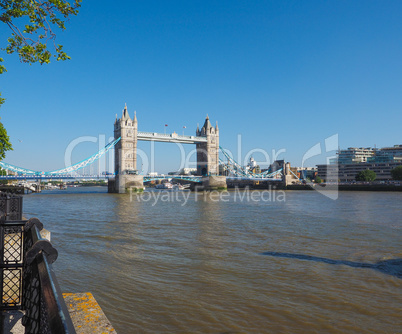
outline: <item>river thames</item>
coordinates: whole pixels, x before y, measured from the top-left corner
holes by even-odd
[[[118,334],[147,333],[402,333],[402,193],[370,192],[340,192],[338,200],[332,200],[315,191],[257,192],[230,192],[211,196],[189,192],[168,193],[154,192],[132,195],[106,194],[106,187],[84,187],[51,191],[24,196],[24,216],[38,217],[52,234],[52,242],[59,252],[59,257],[53,266],[63,292],[91,292],[96,298]]]

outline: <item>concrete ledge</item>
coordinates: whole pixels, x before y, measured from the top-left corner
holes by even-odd
[[[116,334],[116,332],[109,321],[99,305],[91,293],[62,293],[77,334],[106,334],[104,333]]]

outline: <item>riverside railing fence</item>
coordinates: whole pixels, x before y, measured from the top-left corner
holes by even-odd
[[[5,312],[13,310],[21,310],[25,313],[22,319],[22,323],[25,327],[25,333],[35,334],[40,333],[59,334],[76,333],[51,264],[57,259],[58,253],[48,240],[42,238],[40,232],[43,228],[43,224],[36,218],[22,220],[22,197],[15,195],[8,195],[0,194],[0,259],[1,279],[0,292],[1,296],[0,311]]]

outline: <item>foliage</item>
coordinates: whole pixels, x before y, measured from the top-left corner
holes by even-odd
[[[361,171],[357,173],[356,178],[355,176],[356,181],[373,181],[375,180],[377,176],[375,172],[367,169],[368,170]]]
[[[65,21],[71,15],[77,15],[82,0],[74,0],[72,4],[65,0],[0,0],[0,21],[6,24],[12,31],[11,37],[8,38],[8,45],[3,49],[9,54],[17,52],[21,61],[22,62],[31,64],[37,62],[41,64],[49,63],[53,52],[48,51],[47,44],[50,40],[53,44],[54,50],[54,57],[58,60],[65,60],[70,58],[63,50],[63,45],[56,45],[55,41],[56,35],[53,29],[58,28],[65,31]],[[0,74],[5,71],[5,67],[0,64]],[[4,61],[0,57],[0,62]]]
[[[317,176],[315,178],[315,183],[319,183],[318,184],[322,183],[322,181],[321,177]]]
[[[6,130],[1,122],[0,123],[0,160],[4,159],[5,157],[5,152],[8,151],[13,150],[12,146],[9,140],[9,137]]]
[[[7,71],[5,67],[4,66],[0,64],[0,74],[1,74]],[[5,60],[3,58],[0,58],[0,63],[1,63]]]
[[[76,15],[81,4],[82,0],[71,0],[72,4],[66,0],[0,0],[0,21],[7,25],[11,30],[11,37],[7,38],[8,45],[0,50],[9,54],[18,53],[21,62],[30,64],[38,62],[41,64],[49,63],[53,53],[57,61],[71,59],[63,50],[63,46],[55,43],[56,35],[53,29],[58,28],[65,31],[65,21],[72,15]],[[13,149],[12,148],[7,132],[0,121],[0,160],[5,158],[5,152]],[[3,63],[3,58],[0,58],[0,75],[7,71]],[[55,51],[49,51],[47,47],[47,42],[52,42]],[[0,92],[0,107],[5,101]]]
[[[2,176],[7,175],[7,171],[5,169],[1,168],[0,169],[0,175]],[[0,185],[6,185],[8,184],[8,180],[0,180]]]
[[[62,181],[55,181],[51,180],[53,181],[45,181],[42,183],[46,184],[50,183],[52,185],[60,185],[65,183]]]
[[[393,179],[395,180],[399,180],[402,181],[402,166],[398,166],[391,170],[391,174]]]

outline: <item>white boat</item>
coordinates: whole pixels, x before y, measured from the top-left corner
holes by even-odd
[[[173,187],[174,190],[189,190],[190,186],[190,184],[183,185],[181,184],[174,184]]]
[[[186,185],[178,184],[179,183],[173,184],[169,182],[164,182],[166,183],[159,184],[155,186],[155,189],[173,190],[184,190],[189,189],[190,185],[191,184]]]
[[[169,182],[164,182],[166,183],[162,183],[155,186],[155,189],[173,189],[173,184]]]

